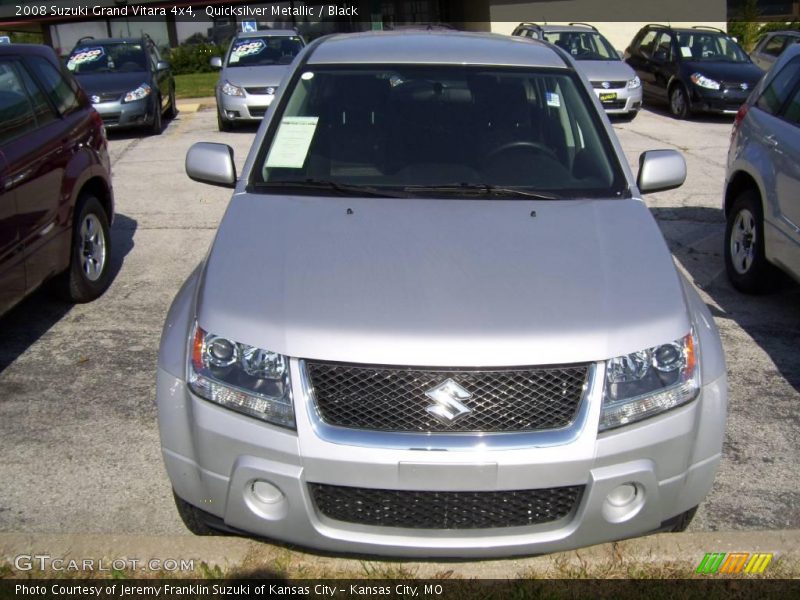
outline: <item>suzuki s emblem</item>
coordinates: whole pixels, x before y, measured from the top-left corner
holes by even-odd
[[[740,86],[741,89],[743,90],[747,90],[749,86],[748,85],[747,83],[742,83]]]
[[[434,404],[426,408],[427,412],[441,423],[445,425],[450,425],[460,418],[472,412],[472,410],[459,401],[468,399],[473,395],[452,379],[448,379],[431,389],[424,394],[433,400]]]
[[[92,103],[94,103],[95,104],[100,102],[100,97],[97,95],[92,95],[90,99]]]
[[[601,85],[604,89],[608,89],[612,86],[611,85],[608,81],[604,81]]]

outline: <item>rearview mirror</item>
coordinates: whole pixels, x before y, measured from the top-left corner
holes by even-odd
[[[686,164],[682,155],[674,150],[652,150],[641,153],[639,163],[639,172],[637,178],[637,185],[642,194],[668,190],[679,187],[684,183],[686,176]]]
[[[220,57],[214,57],[210,58],[210,66],[216,68],[222,68],[222,61]]]
[[[192,180],[217,186],[233,188],[236,183],[236,170],[234,162],[234,153],[232,148],[225,144],[200,142],[192,145],[186,155],[185,166],[186,173]]]

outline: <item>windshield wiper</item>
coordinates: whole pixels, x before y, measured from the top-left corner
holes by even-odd
[[[424,185],[413,185],[404,187],[403,191],[414,193],[417,192],[440,193],[471,193],[489,196],[523,197],[544,200],[559,200],[558,196],[544,192],[522,189],[524,188],[496,186],[488,184],[476,184],[461,183],[457,184],[433,185],[428,186]]]
[[[257,188],[286,188],[309,191],[317,191],[322,190],[335,192],[341,195],[404,198],[409,197],[409,194],[390,189],[379,188],[371,186],[339,183],[334,181],[328,180],[307,179],[303,180],[272,181],[257,183]]]

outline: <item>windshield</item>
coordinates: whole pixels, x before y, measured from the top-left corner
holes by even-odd
[[[749,58],[733,39],[721,34],[705,32],[679,32],[677,38],[681,56],[685,59],[697,61],[751,62]]]
[[[577,60],[620,60],[618,53],[604,37],[596,32],[543,32],[544,40],[560,47],[570,54]]]
[[[232,41],[226,65],[228,67],[245,67],[269,65],[283,65],[291,63],[293,59],[303,47],[303,42],[299,36],[262,36],[260,37],[237,38]]]
[[[116,43],[112,44],[98,44],[76,47],[70,55],[67,62],[67,68],[74,73],[79,74],[109,72],[133,72],[146,70],[146,56],[141,44],[125,43]]]
[[[622,196],[626,187],[615,153],[590,98],[573,75],[564,71],[454,66],[416,66],[399,65],[356,68],[330,67],[308,68],[294,78],[288,102],[283,102],[259,153],[252,183],[265,188],[288,187],[300,192],[304,183],[316,192],[357,194],[359,185],[367,196],[398,191],[412,195],[430,196],[479,194],[526,195],[536,191],[544,198]]]

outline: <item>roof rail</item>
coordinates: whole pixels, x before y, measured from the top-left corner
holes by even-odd
[[[516,27],[527,26],[528,26],[541,29],[541,25],[537,23],[531,22],[522,22]]]
[[[649,23],[644,26],[646,27],[661,27],[669,29],[672,29],[671,25],[667,25],[658,23]]]
[[[83,43],[84,41],[93,40],[95,39],[94,36],[88,35],[80,38],[76,43],[76,45]]]
[[[598,29],[594,26],[590,24],[581,22],[570,22],[569,25],[571,26],[575,26],[575,25],[588,27],[595,31],[596,32],[598,32]]]
[[[724,34],[727,35],[727,32],[719,28],[711,26],[700,25],[696,25],[691,28],[695,29],[710,30],[719,32]]]

